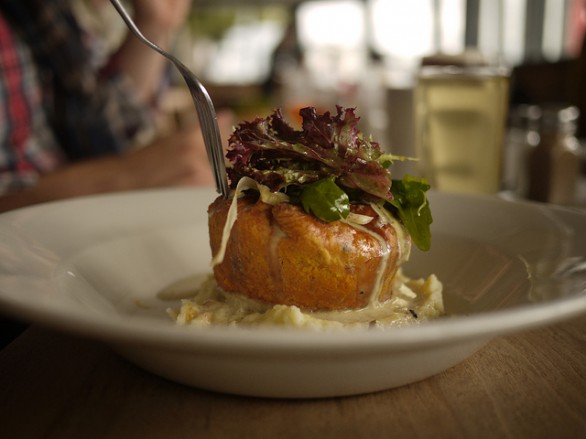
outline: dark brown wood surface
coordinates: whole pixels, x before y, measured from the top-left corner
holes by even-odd
[[[436,438],[586,438],[586,316],[557,325],[494,340],[463,363],[427,380],[388,391],[353,397],[310,400],[282,400],[249,398],[213,393],[176,384],[146,372],[128,362],[100,343],[33,327],[27,330],[0,352],[0,436],[8,438],[138,438],[226,437],[339,438],[351,437]]]

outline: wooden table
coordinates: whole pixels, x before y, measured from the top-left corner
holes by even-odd
[[[348,437],[437,438],[586,438],[586,316],[555,326],[494,340],[466,361],[439,375],[415,384],[382,392],[355,397],[314,400],[276,400],[239,397],[198,390],[173,383],[144,371],[121,358],[100,343],[54,332],[38,327],[28,329],[0,353],[0,438],[155,438],[212,437],[344,438]]]

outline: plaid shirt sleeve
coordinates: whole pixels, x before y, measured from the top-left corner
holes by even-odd
[[[14,37],[6,21],[0,15],[0,194],[21,189],[33,185],[41,173],[50,172],[59,166],[64,160],[46,120],[42,106],[40,86],[30,54],[24,44]]]
[[[155,133],[155,116],[157,109],[156,101],[149,106],[139,102],[133,86],[124,73],[120,69],[116,54],[106,66],[97,72],[98,87],[105,95],[106,106],[104,112],[110,128],[120,141],[123,151],[139,144],[144,143],[144,139],[151,139]]]
[[[153,136],[153,109],[140,104],[129,81],[119,68],[115,59],[100,71],[93,70],[92,77],[87,77],[94,85],[90,105],[79,108],[78,121],[97,121],[83,127],[72,124],[71,119],[54,110],[54,106],[46,104],[45,99],[55,93],[48,83],[40,81],[39,71],[46,71],[46,66],[37,65],[28,45],[14,33],[5,18],[0,13],[0,194],[18,190],[34,185],[41,175],[55,170],[70,160],[83,159],[125,150]],[[62,148],[61,139],[68,139],[68,149]],[[48,121],[61,120],[60,129],[56,130],[55,124]],[[63,25],[61,32],[72,32],[71,28]]]

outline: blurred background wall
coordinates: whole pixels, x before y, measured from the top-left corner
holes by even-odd
[[[275,107],[281,107],[294,122],[298,108],[309,105],[332,110],[335,104],[357,107],[363,130],[371,134],[387,149],[399,154],[412,153],[411,92],[417,71],[422,62],[442,63],[465,59],[509,66],[512,71],[510,105],[560,102],[577,105],[582,112],[579,136],[586,137],[586,70],[583,47],[586,24],[586,0],[216,0],[194,0],[191,17],[174,48],[176,54],[204,80],[217,106],[231,108],[241,117],[264,115]],[[161,116],[161,129],[170,129],[193,120],[192,104],[180,78],[170,69],[170,86],[164,97],[164,110]],[[112,18],[90,15],[88,25],[99,31],[101,21],[110,24],[104,32],[105,48],[115,43],[117,33],[111,30]],[[79,5],[90,4],[92,0],[82,0]]]

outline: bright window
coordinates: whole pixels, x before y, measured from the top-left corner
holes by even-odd
[[[298,31],[300,42],[303,46],[311,48],[322,47],[345,49],[363,48],[365,42],[364,15],[363,2],[355,0],[339,0],[337,1],[312,1],[300,5],[297,16],[298,22]]]

